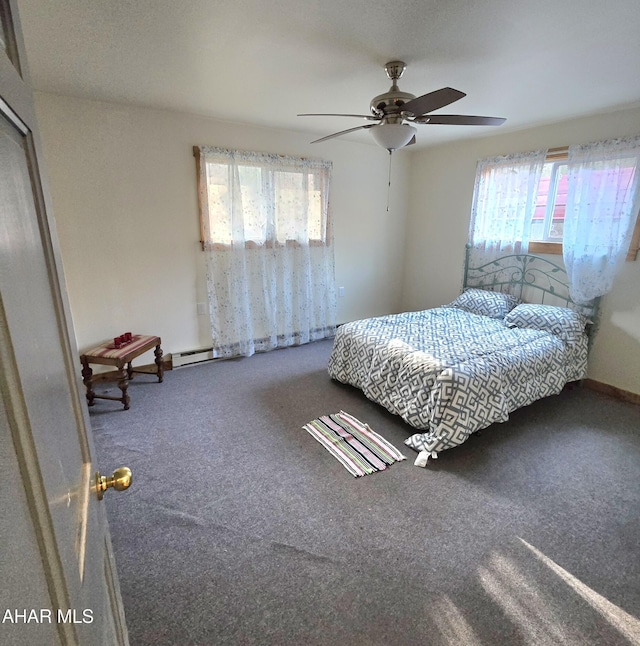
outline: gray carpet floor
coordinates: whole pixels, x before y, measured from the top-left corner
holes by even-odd
[[[129,491],[105,497],[132,646],[161,645],[434,645],[640,644],[640,408],[576,387],[513,413],[508,422],[490,427],[421,469],[412,465],[416,454],[402,443],[413,430],[349,386],[330,381],[326,369],[331,340],[235,360],[204,364],[166,373],[163,385],[146,376],[136,376],[130,387],[131,409],[123,412],[117,403],[99,400],[90,411],[99,462],[104,471],[126,464],[133,470],[134,483]],[[316,416],[341,410],[354,414],[404,452],[408,459],[376,474],[355,479],[301,427]]]

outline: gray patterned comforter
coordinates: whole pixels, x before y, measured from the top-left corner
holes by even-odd
[[[417,450],[440,451],[463,443],[472,433],[493,423],[507,421],[510,412],[544,397],[559,393],[567,382],[585,378],[587,362],[587,335],[576,342],[568,343],[549,333],[530,329],[508,328],[499,320],[473,314],[459,309],[444,307],[351,322],[338,328],[328,366],[330,376],[338,381],[356,386],[369,398],[401,417],[412,426],[423,431],[409,438],[405,443]]]

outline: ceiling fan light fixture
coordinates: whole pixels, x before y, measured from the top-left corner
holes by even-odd
[[[408,124],[388,123],[383,123],[370,128],[370,130],[375,141],[382,147],[386,149],[390,152],[401,148],[407,145],[415,135],[417,131],[415,127]]]

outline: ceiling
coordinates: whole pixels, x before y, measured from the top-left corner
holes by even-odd
[[[227,120],[309,133],[309,140],[367,122],[341,117],[296,117],[297,113],[318,112],[368,114],[370,99],[390,88],[383,64],[398,58],[409,65],[399,84],[401,90],[419,95],[447,86],[466,92],[468,96],[439,112],[507,117],[502,132],[640,104],[640,2],[636,0],[475,0],[215,0],[18,0],[32,81],[37,90],[94,99],[189,112]],[[498,132],[494,127],[419,125],[417,147]],[[371,142],[370,133],[362,131],[346,137],[357,141]]]

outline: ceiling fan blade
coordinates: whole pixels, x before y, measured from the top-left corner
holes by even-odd
[[[358,130],[371,128],[378,124],[369,124],[365,125],[352,128],[337,132],[332,134],[313,141],[310,143],[318,143],[336,137],[352,132],[358,131]]]
[[[303,114],[299,114],[296,116],[326,116],[347,117],[351,117],[362,118],[370,120],[379,120],[379,117],[371,115],[346,114],[324,113],[305,113]]]
[[[409,112],[417,117],[433,111],[448,105],[466,96],[466,93],[447,87],[423,95],[404,103],[401,108],[403,112]]]
[[[470,125],[493,126],[498,126],[505,122],[505,118],[466,115],[423,115],[414,119],[414,123],[444,125]]]

